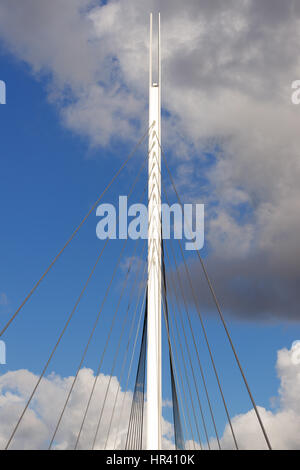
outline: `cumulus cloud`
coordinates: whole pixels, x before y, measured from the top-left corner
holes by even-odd
[[[15,436],[10,447],[12,449],[47,449],[74,377],[61,377],[53,373],[42,380],[30,407],[27,411]],[[36,375],[27,370],[17,370],[3,374],[0,378],[0,419],[1,423],[0,436],[0,448],[4,448],[21,413],[38,379]],[[126,394],[121,388],[118,394],[119,383],[116,377],[112,376],[97,439],[95,449],[104,449],[109,428],[110,432],[106,448],[113,449],[116,442],[116,448],[123,449],[125,446],[132,400],[132,394],[129,390]],[[87,403],[91,392],[95,377],[92,370],[84,368],[80,371],[77,382],[57,433],[53,448],[63,450],[74,448]],[[100,415],[100,404],[104,403],[109,377],[100,373],[79,443],[78,449],[91,449]],[[173,429],[171,424],[163,419],[163,443],[165,448],[172,448]],[[112,421],[110,425],[114,404],[115,410]]]
[[[276,369],[281,384],[275,401],[277,409],[267,409],[257,406],[273,448],[278,449],[299,449],[300,437],[300,406],[299,402],[300,384],[300,342],[295,342],[289,350],[285,348],[278,351]],[[25,415],[21,425],[15,436],[11,448],[18,449],[43,449],[47,448],[73,378],[69,377],[63,378],[53,373],[42,381],[31,407]],[[27,370],[19,370],[4,373],[0,379],[0,416],[1,420],[0,441],[0,448],[4,448],[6,443],[30,393],[37,380],[37,376]],[[93,371],[89,369],[81,369],[78,381],[56,437],[54,449],[70,449],[74,448],[84,411],[94,379]],[[253,410],[234,416],[232,422],[238,443],[240,449],[265,449],[266,445],[258,424],[256,416]],[[120,449],[124,448],[127,433],[132,394],[121,390],[117,399],[115,412],[107,448],[113,448],[117,431],[116,446]],[[90,449],[99,417],[99,404],[103,401],[109,377],[101,374],[82,435],[79,448]],[[119,384],[117,378],[113,377],[110,388],[98,438],[96,448],[103,449]],[[173,439],[173,424],[163,419],[163,448],[167,449],[174,448]],[[231,430],[227,424],[220,440],[222,449],[233,449]],[[188,440],[186,444],[187,448],[199,448],[199,444]],[[216,441],[211,439],[211,448],[217,448]],[[162,405],[169,407],[171,403],[167,399]]]
[[[0,7],[0,35],[4,48],[29,65],[35,75],[48,77],[48,96],[59,108],[64,125],[89,139],[92,145],[108,145],[115,138],[130,140],[147,125],[148,12],[161,10],[162,16],[163,66],[163,105],[166,111],[163,126],[163,143],[173,157],[175,179],[184,197],[203,202],[207,208],[206,241],[213,255],[211,273],[223,290],[219,272],[235,274],[224,299],[228,310],[248,318],[284,318],[299,320],[297,288],[300,276],[300,256],[298,248],[300,190],[299,186],[300,168],[298,153],[300,143],[299,108],[291,103],[291,82],[299,77],[300,7],[297,0],[245,0],[238,2],[231,0],[191,0],[183,5],[179,0],[129,0],[125,2],[114,0],[102,5],[93,0],[65,0],[63,9],[59,0],[49,2],[37,0],[2,0]],[[245,290],[247,299],[241,301]]]
[[[118,53],[114,54],[110,24],[114,28],[115,19],[120,13],[118,5],[110,5],[99,8],[95,0],[66,0],[63,5],[57,0],[51,2],[31,0],[24,2],[17,0],[5,1],[0,4],[0,36],[6,48],[28,65],[36,76],[48,78],[48,98],[59,106],[63,123],[73,130],[89,138],[92,144],[107,145],[113,136],[125,139],[132,139],[137,127],[132,122],[140,115],[143,104],[138,98],[138,94],[124,87],[123,73],[119,64]],[[119,33],[115,30],[116,38]],[[102,29],[101,24],[106,26]]]
[[[272,254],[263,250],[258,250],[251,253],[236,254],[234,244],[232,244],[232,251],[224,254],[212,254],[206,261],[210,278],[213,280],[215,291],[226,315],[247,321],[275,322],[281,320],[299,322],[299,289],[300,277],[298,256],[288,252],[288,246],[283,248],[282,252]],[[215,316],[217,312],[212,297],[201,268],[198,259],[194,259],[189,262],[189,269],[193,286],[192,293],[184,264],[179,266],[179,274],[184,291],[185,298],[193,304],[195,295],[203,312]],[[178,293],[182,294],[177,274],[173,271],[169,276],[173,281],[170,287],[176,286]],[[231,259],[228,254],[232,254]]]
[[[299,403],[300,381],[300,343],[296,342],[289,350],[285,348],[278,351],[276,368],[280,383],[278,398],[279,405],[275,411],[269,410],[262,407],[258,407],[262,419],[273,449],[280,450],[299,450],[300,444],[300,407]],[[240,449],[266,449],[266,444],[262,434],[259,430],[256,417],[253,409],[246,413],[238,415],[233,418],[232,423]],[[229,427],[227,425],[221,440],[221,445],[223,449],[232,449],[232,439]]]

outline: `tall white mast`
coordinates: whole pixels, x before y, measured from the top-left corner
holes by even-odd
[[[160,13],[158,18],[158,22],[157,83],[153,83],[152,37],[152,12],[150,18],[149,85],[149,126],[152,126],[149,137],[148,192],[148,296],[147,341],[147,450],[161,450],[162,389],[161,382],[161,155],[160,151],[161,117],[161,98],[160,35]]]

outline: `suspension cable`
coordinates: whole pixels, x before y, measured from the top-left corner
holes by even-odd
[[[92,449],[94,449],[96,443],[97,437],[99,430],[100,424],[102,417],[106,400],[107,398],[109,388],[111,381],[111,376],[112,376],[115,365],[115,363],[118,352],[119,347],[118,346],[116,353],[112,368],[108,385],[106,391],[105,396],[100,415],[93,443]],[[95,377],[94,386],[92,390],[90,399],[91,399],[92,396],[95,388],[98,377],[98,372]],[[90,403],[90,400],[89,401],[85,415],[85,417]],[[146,242],[145,241],[144,248],[146,244]],[[101,367],[100,364],[99,367]]]
[[[127,436],[125,447],[126,450],[141,450],[142,448],[143,415],[144,403],[145,374],[145,370],[147,335],[147,298],[146,300],[144,315],[144,323],[137,371],[134,392],[132,402],[130,417]],[[137,422],[133,423],[135,411],[135,407],[136,409]]]
[[[180,313],[180,316],[182,329],[184,336],[185,341],[186,349],[188,353],[188,357],[190,366],[192,372],[193,380],[197,396],[198,404],[200,411],[203,427],[205,434],[209,450],[210,448],[209,439],[208,437],[207,428],[204,416],[198,389],[194,370],[190,353],[189,347],[185,330],[183,321],[182,320],[182,316],[178,301],[176,303],[177,304],[177,308]],[[175,309],[173,304],[172,302],[174,315],[173,314],[174,321],[176,328],[178,338],[179,336],[179,329],[177,319],[175,313]],[[169,261],[169,257],[167,255],[168,259]],[[166,247],[166,244],[163,245]],[[177,297],[177,293],[176,296],[177,301]],[[198,430],[198,425],[197,428]],[[199,430],[198,433],[199,435]]]
[[[80,438],[81,431],[89,408],[90,404],[98,379],[98,375],[101,367],[104,355],[101,359],[94,381],[93,387],[91,393],[86,409],[83,420],[79,435],[79,438]],[[103,405],[99,419],[95,436],[93,443],[92,449],[94,448],[96,441],[99,428],[102,417],[103,411],[104,406]],[[108,386],[105,397],[104,404],[105,404],[106,399],[109,387],[111,381],[111,377],[112,373],[111,373]],[[76,445],[77,447],[78,441],[79,439],[77,439]],[[107,345],[108,343],[109,338],[108,336]],[[145,191],[144,189],[144,192],[142,196],[144,195]],[[131,261],[132,263],[133,259],[133,257]],[[105,351],[104,349],[104,353],[105,355]]]
[[[143,311],[146,295],[147,287],[145,287],[144,290],[144,294],[142,306],[139,317],[138,322],[134,343],[131,356],[130,363],[128,370],[125,388],[124,390],[120,414],[119,416],[117,429],[115,435],[115,439],[113,449],[114,451],[116,447],[116,443],[119,431],[122,416],[123,416],[124,407],[125,403],[125,398],[127,393],[129,381],[131,374],[134,356],[138,337],[140,328]],[[136,309],[138,306],[139,302],[138,300],[137,306]]]
[[[123,378],[124,369],[126,364],[129,350],[129,347],[131,340],[136,317],[137,309],[136,307],[132,320],[132,322],[128,338],[126,349],[124,356],[123,361],[121,368],[120,378],[118,383],[118,387],[114,402],[114,404],[110,420],[107,436],[104,448],[104,450],[106,450],[109,438],[115,411],[117,401],[121,387],[121,382]],[[142,265],[142,256],[139,261],[139,266],[133,288],[135,288],[135,286],[138,282],[140,278],[140,273]],[[142,278],[144,278],[146,268],[146,264],[144,268],[144,273],[142,274]],[[138,300],[137,307],[139,302],[140,298],[138,295]],[[140,288],[143,287],[141,283]],[[134,291],[134,289],[132,289],[132,294]]]
[[[86,418],[94,392],[96,387],[103,362],[108,346],[113,328],[124,292],[127,285],[129,274],[131,270],[135,255],[137,246],[136,242],[134,249],[128,269],[125,278],[124,282],[115,312],[113,318],[109,333],[107,337],[106,341],[99,363],[95,376],[94,381],[89,398],[84,414],[83,418],[75,445],[75,449],[76,449],[80,439],[81,434]],[[120,335],[114,358],[113,363],[112,369],[110,375],[109,384],[106,391],[104,403],[105,403],[111,379],[113,373],[121,342],[123,336],[128,315],[129,311],[129,308],[127,308],[126,313],[124,317]],[[102,417],[103,407],[102,409],[101,415]],[[142,252],[143,254],[144,247]]]
[[[0,338],[7,329],[17,316],[23,307],[35,291],[59,258],[73,239],[82,226],[99,203],[105,194],[122,171],[127,164],[133,157],[141,144],[149,133],[154,124],[154,121],[138,142],[123,164],[120,167],[102,193],[85,216],[69,238],[65,244],[52,261],[46,270],[40,278],[35,284],[24,300],[0,332]]]
[[[181,241],[178,238],[177,242],[178,241],[182,258],[183,259],[185,268],[192,293],[194,301],[198,315],[205,340],[211,361],[216,379],[222,400],[225,411],[230,428],[234,443],[237,450],[238,450],[238,446],[236,438],[228,409],[224,395],[217,370],[214,359],[208,339],[201,312],[194,291],[191,281],[189,271],[187,265],[182,247]],[[168,202],[168,198],[163,186],[162,185],[165,196]]]
[[[191,285],[194,301],[200,321],[205,340],[211,361],[216,379],[222,400],[227,418],[231,431],[231,432],[236,449],[238,450],[238,447],[236,439],[228,409],[219,378],[219,376],[216,368],[215,363],[207,336],[206,331],[202,318],[201,312],[199,308],[197,300],[195,296],[194,291]],[[189,279],[189,272],[186,264],[185,259],[180,241],[178,240],[186,271]],[[167,194],[164,188],[163,183],[161,186],[168,204],[169,204]],[[192,282],[189,280],[190,284]],[[162,154],[162,148],[161,151]],[[182,203],[181,206],[182,208]]]
[[[172,323],[170,323],[171,329],[170,331],[169,327],[167,321],[164,303],[162,303],[164,317],[168,339],[170,354],[172,361],[173,365],[175,365],[173,352],[171,339],[170,332],[171,330],[171,334],[173,339],[175,354],[177,361],[178,367],[178,371],[180,378],[182,386],[182,390],[185,404],[190,433],[191,433],[194,450],[196,450],[195,445],[195,440],[193,434],[193,429],[191,423],[190,415],[184,385],[184,381],[182,375],[181,369],[180,362],[178,358],[178,354]],[[180,393],[180,389],[178,383],[177,372],[176,376],[177,386]],[[158,250],[157,249],[156,239],[154,241],[154,249]],[[184,409],[181,397],[181,392],[180,397],[182,409],[183,411]],[[156,266],[156,270],[161,269],[161,265],[159,262],[159,267]],[[183,412],[184,419],[185,421],[185,416]],[[176,371],[176,368],[173,369]],[[187,431],[186,424],[185,426]],[[201,441],[200,444],[201,447]]]
[[[242,367],[230,334],[227,325],[214,289],[203,260],[200,254],[198,249],[196,249],[197,255],[204,273],[207,282],[216,307],[223,326],[230,345],[240,372],[253,407],[269,450],[272,450],[272,447],[263,423],[255,401],[253,396],[249,385]],[[183,207],[182,203],[177,190],[168,165],[167,160],[156,132],[155,131],[156,136],[167,170],[172,185],[178,200],[179,204]]]
[[[27,410],[42,379],[45,374],[52,359],[72,319],[77,309],[79,303],[93,275],[97,265],[101,258],[104,250],[109,240],[109,236],[105,242],[104,246],[102,248],[94,266],[93,267],[85,285],[84,286],[75,304],[73,309],[70,314],[58,339],[44,367],[34,388],[27,402],[23,411],[18,420],[8,441],[5,450],[8,449],[15,434]],[[141,172],[144,167],[147,160],[145,159],[142,163],[128,194],[128,198],[131,195],[140,177]],[[104,195],[104,192],[101,194]]]
[[[201,376],[208,404],[213,425],[215,432],[219,450],[221,450],[221,447],[218,433],[213,411],[210,399],[208,392],[206,381],[203,369],[201,362],[200,357],[191,322],[189,311],[186,300],[178,269],[175,255],[173,249],[172,244],[170,244],[173,259],[175,263],[175,269],[177,276],[178,281],[180,288],[181,294],[183,298],[185,309],[190,329],[197,358]],[[173,288],[176,298],[179,307],[179,302],[175,284],[176,283],[172,282]],[[167,246],[166,248],[166,252],[169,264],[171,267],[170,259],[168,253]],[[183,325],[183,317],[181,309],[179,309],[181,321]]]
[[[93,337],[97,326],[105,303],[112,284],[118,268],[120,265],[123,253],[127,243],[128,239],[127,237],[124,241],[118,260],[116,264],[111,278],[109,284],[107,288],[99,311],[92,330],[82,356],[70,389],[67,397],[66,401],[62,410],[58,421],[53,435],[48,449],[51,449],[54,440],[56,435],[66,408],[70,398],[72,392],[76,382],[82,365],[90,345],[91,341]],[[142,195],[142,198],[145,192],[145,188]],[[137,184],[135,180],[134,185]]]
[[[180,449],[184,449],[184,442],[182,430],[178,400],[175,380],[174,376],[173,363],[172,365],[170,350],[169,351],[169,361],[171,381],[172,400],[174,431],[175,446],[176,450]],[[167,292],[166,273],[165,261],[164,252],[164,242],[162,237],[161,243],[162,249],[163,273],[163,279],[164,291]],[[167,295],[164,296],[165,308],[167,315],[168,325],[169,323],[169,308]]]
[[[64,326],[62,331],[59,336],[53,349],[44,367],[34,388],[20,416],[6,445],[5,449],[6,451],[9,447],[13,438],[31,402],[37,389],[39,386],[57,349],[76,311],[81,299],[83,296],[91,279],[98,264],[101,258],[105,248],[109,240],[109,237],[103,246],[97,259],[79,296]]]
[[[196,427],[197,434],[201,449],[202,449],[202,445],[199,428],[198,425],[198,421],[196,415],[191,389],[190,382],[188,376],[186,361],[185,361],[183,349],[181,341],[179,336],[179,332],[177,330],[177,334],[179,341],[179,345],[181,353],[182,361],[183,359],[184,372],[188,389],[190,399],[190,403],[192,407],[193,416]],[[174,310],[173,312],[173,318],[175,318],[176,317]],[[172,303],[173,311],[174,307]],[[174,341],[175,339],[175,334],[174,336]]]

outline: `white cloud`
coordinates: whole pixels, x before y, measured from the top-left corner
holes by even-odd
[[[10,448],[15,449],[47,449],[74,377],[62,378],[54,373],[43,379],[38,388],[31,406],[26,412]],[[4,373],[0,378],[0,448],[4,448],[31,392],[38,379],[36,375],[25,369]],[[75,444],[94,380],[93,370],[88,369],[82,369],[79,374],[78,379],[56,437],[54,448],[59,449],[73,449]],[[124,448],[126,440],[132,397],[132,393],[119,390],[107,448],[113,448],[115,440],[117,448]],[[79,448],[90,449],[92,445],[100,414],[100,406],[103,402],[109,377],[101,374],[96,387],[80,440]],[[100,449],[104,447],[119,383],[115,376],[111,381],[97,441],[96,448]],[[171,441],[173,433],[171,424],[163,419],[164,439],[164,445],[168,448],[172,447]],[[117,440],[116,434],[118,430]]]
[[[88,138],[92,145],[108,145],[114,137],[130,140],[141,134],[147,124],[148,74],[148,12],[161,10],[162,16],[163,68],[163,104],[169,115],[163,123],[164,146],[173,151],[179,162],[175,176],[182,193],[207,204],[207,239],[216,254],[214,262],[220,267],[225,258],[235,257],[237,268],[248,276],[252,291],[249,302],[260,294],[255,283],[256,277],[246,270],[252,259],[265,259],[264,276],[274,281],[264,288],[267,299],[273,298],[273,285],[282,285],[283,296],[290,299],[293,320],[299,317],[297,309],[300,257],[298,248],[300,185],[299,145],[299,107],[291,104],[291,82],[299,78],[300,16],[299,2],[295,0],[244,0],[240,2],[212,0],[181,2],[177,0],[129,0],[125,2],[113,0],[102,6],[92,0],[65,0],[63,9],[59,0],[49,2],[37,0],[2,0],[0,7],[0,35],[6,48],[30,66],[37,76],[44,74],[48,77],[48,94],[60,110],[63,123],[71,129]],[[256,316],[286,316],[286,311],[276,297],[267,313],[261,306]],[[203,151],[216,152],[216,160],[208,167],[204,165]],[[240,220],[241,205],[248,211],[244,221]]]
[[[273,449],[280,450],[299,450],[300,444],[300,406],[299,402],[300,384],[300,362],[295,360],[295,354],[297,348],[297,359],[300,354],[299,342],[289,350],[284,348],[278,351],[276,368],[280,383],[278,402],[278,408],[274,411],[268,410],[259,406],[258,409]],[[266,444],[262,433],[259,427],[256,415],[253,409],[248,412],[235,416],[232,420],[232,424],[235,432],[238,444],[240,449],[266,449]],[[225,449],[233,449],[231,432],[229,426],[227,425],[221,440],[221,447]]]
[[[300,449],[300,405],[299,401],[300,385],[300,342],[295,342],[290,350],[284,349],[278,351],[276,368],[280,383],[277,401],[277,409],[269,410],[258,406],[259,411],[273,448],[278,449]],[[73,378],[69,377],[64,378],[52,374],[42,381],[31,407],[26,414],[12,444],[12,448],[25,449],[42,449],[47,447]],[[4,447],[31,391],[38,377],[25,369],[4,373],[0,378],[0,448]],[[94,378],[93,370],[81,369],[78,381],[57,435],[55,449],[73,449],[83,415],[84,406],[87,402]],[[254,410],[232,417],[232,423],[240,449],[265,449],[266,445],[258,424]],[[79,448],[90,448],[92,443],[100,412],[99,404],[103,403],[106,387],[109,377],[101,375],[90,407]],[[112,449],[119,423],[122,403],[124,399],[123,413],[121,418],[117,443],[118,448],[123,448],[126,439],[132,396],[131,391],[126,394],[121,390],[118,397],[108,447]],[[113,377],[110,388],[96,448],[102,449],[104,445],[115,398],[119,384],[117,378]],[[163,419],[163,448],[173,448],[173,424]],[[233,449],[230,429],[227,425],[220,442],[223,449]],[[217,445],[212,438],[211,445],[213,449]],[[188,441],[187,446],[193,447],[193,441]],[[163,406],[170,406],[169,401],[164,401]]]

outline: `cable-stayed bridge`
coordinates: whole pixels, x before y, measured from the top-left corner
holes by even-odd
[[[183,241],[179,237],[167,240],[163,237],[162,218],[162,202],[170,206],[173,199],[183,211],[184,206],[161,141],[161,110],[160,19],[158,28],[157,81],[153,81],[154,67],[152,56],[152,14],[150,24],[149,103],[149,126],[55,257],[16,310],[1,328],[0,336],[3,340],[10,330],[18,327],[18,321],[22,315],[26,315],[25,307],[56,267],[63,255],[80,235],[83,228],[110,191],[117,190],[120,177],[133,164],[127,197],[144,204],[148,207],[147,234],[146,240],[141,236],[133,241],[128,239],[128,233],[121,235],[121,250],[114,250],[108,267],[105,255],[109,246],[116,242],[110,234],[99,243],[99,250],[78,292],[74,292],[73,306],[66,314],[57,336],[49,348],[49,354],[43,360],[43,366],[11,428],[7,432],[6,449],[16,448],[19,434],[30,414],[34,403],[72,325],[79,315],[80,305],[89,293],[89,286],[100,271],[107,275],[98,292],[98,304],[93,313],[89,329],[83,328],[84,333],[78,345],[79,356],[73,376],[69,380],[59,407],[54,409],[48,449],[59,448],[61,428],[66,426],[66,417],[76,406],[76,419],[70,426],[70,438],[65,447],[71,449],[124,449],[129,450],[160,449],[167,444],[176,449],[210,450],[222,448],[220,413],[224,416],[232,443],[232,448],[239,449],[239,441],[230,412],[230,402],[233,398],[225,392],[221,366],[216,359],[213,343],[207,328],[207,319],[203,313]],[[202,281],[207,284],[218,320],[257,420],[257,432],[261,433],[267,448],[271,450],[271,445],[233,342],[218,298],[199,249],[195,246],[194,257],[203,273]],[[95,370],[82,401],[73,402],[91,347],[95,350]],[[168,421],[163,418],[164,396],[170,396]],[[141,162],[135,157],[147,142],[148,148]],[[169,440],[163,440],[166,425],[172,426]],[[147,170],[147,179],[140,194],[136,194]],[[51,317],[43,319],[45,323],[54,321]],[[86,319],[83,315],[80,320],[85,323]]]

